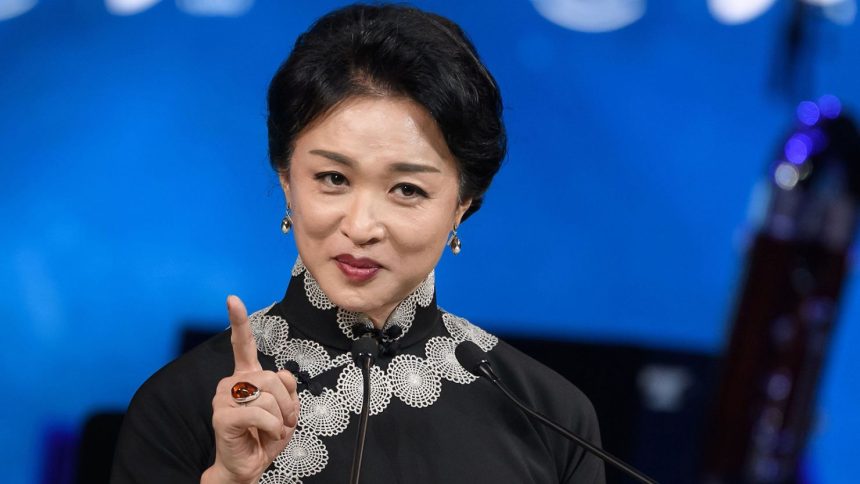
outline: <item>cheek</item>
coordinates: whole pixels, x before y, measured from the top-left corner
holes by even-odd
[[[342,211],[330,204],[318,203],[311,202],[298,205],[294,209],[295,216],[294,220],[297,225],[297,230],[308,237],[317,238],[325,236],[335,231]]]
[[[451,224],[451,215],[448,210],[435,209],[429,211],[390,217],[387,224],[391,240],[403,253],[413,253],[424,252],[438,256],[444,247]]]
[[[292,203],[294,227],[294,236],[300,249],[311,249],[318,248],[320,243],[337,232],[343,210],[331,203],[322,203],[311,194],[303,190],[294,190]]]

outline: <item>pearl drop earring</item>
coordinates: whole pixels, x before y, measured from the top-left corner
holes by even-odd
[[[456,226],[452,230],[452,232],[447,244],[450,248],[453,254],[456,255],[460,253],[461,249],[461,241],[457,234]]]
[[[291,211],[289,203],[287,206],[286,213],[284,217],[281,222],[281,230],[283,234],[288,234],[293,224],[291,217]]]

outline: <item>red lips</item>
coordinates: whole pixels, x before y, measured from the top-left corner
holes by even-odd
[[[356,282],[363,282],[369,280],[375,276],[378,271],[382,268],[381,264],[370,258],[357,258],[349,254],[341,254],[334,258],[338,267],[349,280]]]

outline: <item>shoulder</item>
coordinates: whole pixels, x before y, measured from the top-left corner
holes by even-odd
[[[221,379],[231,374],[233,370],[233,357],[229,331],[225,331],[218,334],[164,366],[151,376],[139,389],[132,400],[132,406],[137,400],[155,397],[167,398],[171,401],[182,401],[199,395],[202,389],[214,393],[215,385]]]
[[[601,442],[598,420],[593,405],[581,390],[557,372],[466,320],[449,314],[445,325],[452,337],[459,340],[470,340],[487,352],[489,360],[499,378],[524,404],[563,426],[582,438],[598,446]],[[534,428],[554,458],[560,482],[605,482],[603,463],[598,458],[586,454],[582,448],[563,438],[548,428],[535,424]]]
[[[232,373],[233,369],[233,359],[229,330],[218,334],[159,369],[141,385],[130,402],[126,417],[132,423],[148,426],[152,431],[160,426],[180,424],[184,427],[198,429],[204,424],[208,425],[211,418],[211,403],[218,381]]]
[[[590,401],[582,391],[562,375],[476,325],[461,317],[443,311],[443,320],[448,331],[455,340],[471,340],[487,352],[491,363],[502,381],[522,399],[540,411],[568,423],[575,423],[577,427],[599,438],[596,413]]]
[[[490,358],[500,378],[525,404],[556,422],[583,439],[599,447],[602,443],[597,416],[593,405],[583,392],[560,374],[503,341],[500,341],[494,351],[490,352]],[[539,429],[549,446],[562,450],[561,454],[556,454],[556,461],[559,471],[560,481],[565,483],[584,482],[600,483],[605,482],[603,461],[594,456],[585,452],[583,448],[559,436],[547,428]]]
[[[504,341],[500,340],[494,349],[489,352],[490,360],[501,380],[521,397],[540,411],[550,414],[555,418],[565,420],[596,435],[597,419],[592,403],[581,390],[559,373],[534,359]]]
[[[202,470],[209,466],[213,458],[214,437],[211,430],[212,407],[211,403],[218,381],[233,372],[233,361],[229,330],[217,335],[158,370],[138,389],[128,408],[120,435],[115,456],[112,482],[122,483],[141,482],[197,482]]]

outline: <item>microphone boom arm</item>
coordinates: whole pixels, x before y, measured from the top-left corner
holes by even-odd
[[[456,358],[466,370],[475,375],[484,377],[491,381],[504,395],[528,415],[536,419],[563,436],[573,441],[602,460],[611,464],[641,482],[648,484],[657,484],[657,482],[621,460],[587,441],[524,404],[502,382],[493,369],[485,352],[474,343],[470,341],[464,341],[457,346],[456,353]]]
[[[497,378],[490,378],[491,382],[497,387],[512,401],[522,410],[527,414],[537,419],[560,434],[575,442],[590,452],[594,454],[603,460],[615,466],[641,482],[648,484],[656,484],[658,482],[646,476],[631,466],[605,451],[592,444],[549,419],[538,412],[530,408],[523,403]]]

